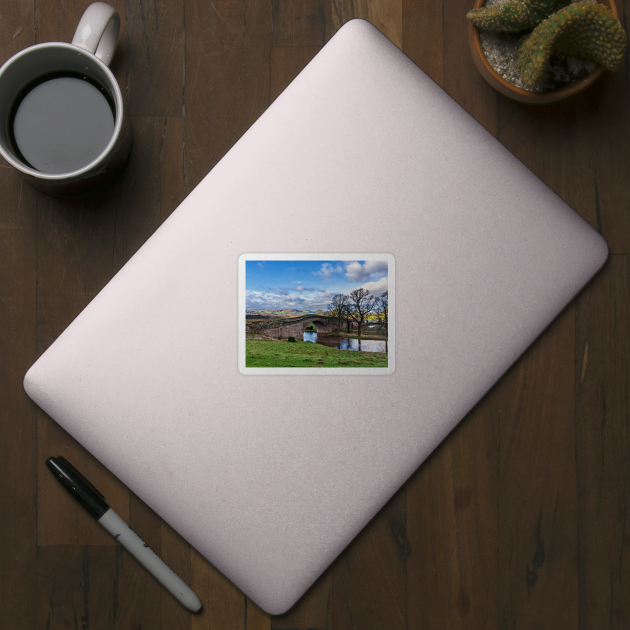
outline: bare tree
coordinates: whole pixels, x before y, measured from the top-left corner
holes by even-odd
[[[377,300],[377,311],[379,315],[379,322],[382,314],[386,335],[388,332],[388,291],[385,291]]]
[[[376,297],[370,294],[369,290],[363,288],[359,288],[351,292],[349,296],[352,309],[351,317],[357,323],[358,329],[358,337],[361,338],[361,328],[366,317],[372,312],[373,312],[376,304]]]
[[[337,318],[338,322],[338,330],[341,331],[342,320],[346,318],[350,300],[349,295],[337,294],[333,296],[331,303],[327,306],[329,311],[333,317]]]

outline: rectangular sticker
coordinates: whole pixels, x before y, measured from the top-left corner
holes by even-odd
[[[244,254],[240,256],[238,273],[239,295],[238,314],[239,320],[238,359],[241,374],[386,375],[394,372],[395,302],[395,261],[392,254]]]

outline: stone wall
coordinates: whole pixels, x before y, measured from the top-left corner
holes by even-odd
[[[286,339],[291,336],[301,340],[307,327],[312,323],[317,327],[317,332],[324,333],[329,333],[332,329],[332,321],[329,325],[327,318],[314,317],[297,320],[299,321],[284,320],[280,321],[264,321],[252,322],[246,321],[246,333],[276,339]]]

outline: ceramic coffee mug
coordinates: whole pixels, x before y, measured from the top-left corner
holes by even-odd
[[[120,17],[115,8],[97,1],[87,8],[80,21],[71,44],[56,42],[38,44],[25,49],[10,58],[0,69],[0,154],[34,187],[52,196],[67,197],[83,194],[110,181],[124,166],[131,148],[131,126],[126,116],[122,94],[114,76],[108,67],[114,55],[120,27]]]

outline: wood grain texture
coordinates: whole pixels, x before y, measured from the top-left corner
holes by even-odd
[[[491,133],[496,137],[497,133],[497,102],[498,94],[485,82],[476,69],[470,55],[468,47],[467,31],[468,25],[464,16],[471,7],[471,3],[467,0],[443,0],[442,10],[443,16],[443,55],[444,83],[442,87],[479,122]]]
[[[297,603],[286,614],[271,616],[271,630],[316,629],[327,629],[333,627],[332,595],[333,579],[333,569],[328,569],[307,591]]]
[[[407,561],[411,550],[406,531],[406,489],[404,486],[387,504],[368,525],[342,553],[332,566],[332,626],[337,630],[352,630],[356,628],[387,628],[391,630],[404,630],[407,626],[407,604],[406,579]]]
[[[576,628],[578,621],[577,560],[577,514],[575,436],[575,389],[573,372],[575,336],[574,307],[570,305],[502,379],[499,429],[497,595],[498,622],[509,628]]]
[[[270,101],[275,100],[312,59],[319,51],[322,47],[273,47],[270,52]]]
[[[192,190],[207,173],[255,121],[269,104],[269,49],[271,42],[271,13],[269,3],[262,0],[255,0],[241,3],[230,0],[221,0],[210,3],[196,2],[186,5],[185,20],[185,111],[186,191]]]
[[[183,0],[172,0],[168,3],[157,0],[136,0],[127,4],[126,15],[127,40],[129,43],[125,51],[128,113],[132,116],[181,116],[183,107]]]
[[[324,45],[330,37],[331,23],[331,3],[326,0],[272,0],[272,46],[289,47],[311,47]]]
[[[37,265],[35,235],[36,227],[36,194],[4,160],[0,158],[0,443],[3,447],[0,462],[0,598],[0,619],[9,621],[15,630],[26,630],[35,626],[35,609],[32,603],[37,567],[37,431],[36,408],[25,395],[22,386],[23,375],[36,357],[36,345],[33,332],[36,326],[36,277]],[[0,6],[0,64],[23,48],[36,42],[34,7],[31,2],[21,1]]]
[[[403,0],[332,0],[332,32],[336,32],[341,26],[351,19],[360,18],[367,20],[377,28],[402,50],[402,39],[403,31],[402,24]]]
[[[604,76],[595,88],[565,102],[561,102],[544,107],[544,117],[536,106],[513,102],[499,95],[497,116],[500,141],[605,237],[612,253],[628,253],[630,238],[627,212],[621,210],[630,205],[630,182],[627,176],[627,152],[622,156],[622,146],[630,140],[630,130],[625,107],[619,104],[629,102],[624,76],[620,73]],[[528,137],[525,143],[522,137],[526,132]]]
[[[194,549],[193,549],[191,567],[191,587],[197,594],[203,602],[203,608],[193,619],[192,630],[245,630],[247,621],[247,604],[245,596],[222,574]]]
[[[64,490],[45,465],[46,459],[51,456],[64,456],[79,470],[106,496],[109,503],[128,523],[129,513],[128,491],[126,487],[57,424],[42,411],[38,410],[37,432],[38,436],[38,490],[37,494],[38,526],[38,546],[61,545],[89,545],[116,546],[115,540],[101,527],[96,526],[93,518],[84,510],[80,509],[68,492]]]
[[[37,517],[37,409],[23,391],[22,380],[25,372],[37,357],[34,333],[36,326],[35,308],[36,298],[36,251],[34,235],[36,230],[36,195],[4,161],[0,159],[0,198],[12,203],[0,202],[0,443],[3,447],[0,463],[0,580],[0,618],[13,620],[16,630],[31,628],[34,624],[33,610],[29,603],[36,570]]]
[[[106,192],[72,201],[54,200],[36,192],[0,161],[0,441],[5,446],[0,467],[0,589],[0,625],[16,630],[84,628],[113,629],[345,630],[453,628],[565,628],[625,630],[630,625],[628,496],[630,307],[630,157],[630,63],[602,79],[596,87],[573,100],[540,108],[511,102],[488,87],[473,66],[467,47],[465,14],[472,4],[463,0],[219,0],[145,0],[127,3],[112,0],[122,17],[121,41],[112,68],[126,97],[135,136],[132,155],[124,173]],[[32,403],[21,390],[23,373],[136,251],[340,27],[355,16],[371,21],[609,241],[612,257],[601,273],[480,403],[288,613],[270,617],[247,598]],[[65,454],[87,474],[122,516],[197,591],[205,606],[199,615],[186,612],[119,546],[114,544],[53,481],[43,462],[50,454]],[[0,0],[0,62],[36,41],[70,41],[87,2],[42,0]],[[619,1],[620,18],[625,24],[630,0]]]
[[[116,207],[114,212],[115,224],[110,253],[114,271],[118,271],[181,202],[184,196],[182,119],[177,117],[131,117],[135,137],[132,152],[125,172],[119,181],[120,189],[117,193]]]
[[[124,608],[116,619],[118,628],[136,628],[146,627],[158,630],[190,630],[192,623],[192,614],[187,610],[152,576],[128,553],[124,552],[120,554],[117,572],[117,579],[123,596],[122,601]],[[188,584],[190,584],[191,568],[191,547],[138,498],[133,493],[130,497],[130,526],[147,545],[174,571]],[[133,597],[126,597],[127,593],[133,593]]]
[[[37,580],[33,585],[38,595],[35,607],[37,622],[30,627],[51,630],[67,630],[71,628],[87,628],[99,630],[107,630],[114,627],[114,618],[117,611],[116,547],[108,547],[73,545],[64,546],[42,547],[38,550],[38,564]]]
[[[627,560],[630,552],[630,531],[627,520],[630,503],[630,434],[628,427],[630,416],[630,404],[627,393],[630,388],[630,371],[628,365],[630,354],[630,337],[628,326],[630,319],[630,258],[614,254],[600,274],[576,301],[576,355],[575,360],[578,515],[579,608],[580,628],[624,628],[630,626],[630,568]]]
[[[443,48],[443,6],[442,1],[430,0],[403,0],[402,11],[403,28],[402,33],[403,52],[439,85],[444,88],[444,60],[442,52]]]
[[[407,566],[408,630],[420,630],[426,628],[485,628],[496,616],[498,490],[498,425],[501,388],[493,388],[411,478],[407,484],[407,533],[411,548]]]

